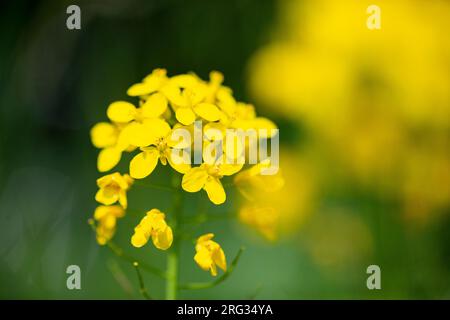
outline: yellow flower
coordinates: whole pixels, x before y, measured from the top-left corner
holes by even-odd
[[[109,206],[100,205],[96,209],[94,213],[94,218],[97,222],[96,231],[96,238],[99,245],[105,245],[114,235],[116,230],[117,218],[121,218],[125,215],[125,211],[122,207],[117,205]]]
[[[198,237],[196,245],[196,253],[194,257],[195,262],[199,265],[199,267],[206,271],[210,271],[212,276],[217,276],[217,266],[226,272],[227,268],[226,259],[224,252],[218,243],[210,239],[214,237],[214,233],[209,233]]]
[[[270,159],[266,159],[255,165],[246,170],[239,172],[234,178],[234,182],[238,189],[246,198],[253,201],[255,197],[255,193],[266,192],[273,192],[277,191],[283,187],[285,182],[280,169],[275,175],[262,175],[263,170],[270,167]]]
[[[266,118],[262,117],[257,117],[255,110],[253,105],[240,102],[234,103],[224,103],[220,105],[223,112],[224,112],[225,116],[221,118],[221,122],[228,127],[237,129],[241,129],[245,130],[252,129],[256,130],[259,134],[260,137],[271,137],[276,134],[276,132],[277,126],[270,120]],[[261,132],[257,130],[267,130],[267,133]]]
[[[183,145],[181,149],[177,142],[171,138],[173,131],[165,120],[157,119],[152,119],[145,122],[132,133],[131,140],[139,146],[142,152],[135,156],[130,163],[130,174],[133,178],[140,179],[144,178],[151,174],[159,161],[165,166],[168,162],[172,168],[181,173],[186,173],[190,168],[190,155],[182,148],[187,148],[191,145]],[[175,125],[174,129],[179,128]]]
[[[183,177],[182,182],[182,188],[188,192],[197,192],[203,189],[206,191],[209,198],[214,204],[218,205],[224,203],[226,199],[226,194],[224,189],[220,180],[223,176],[230,176],[240,171],[243,165],[241,164],[231,164],[223,163],[223,161],[217,161],[211,164],[203,163],[198,167],[191,168]]]
[[[160,93],[154,93],[143,101],[143,102],[139,108],[137,108],[131,103],[124,101],[117,101],[112,103],[108,106],[107,113],[108,118],[112,121],[118,123],[129,123],[133,121],[141,122],[146,119],[157,118],[163,115],[168,107],[168,102],[164,95]]]
[[[144,78],[144,80],[140,83],[135,84],[130,87],[126,93],[130,96],[141,96],[139,97],[147,96],[158,91],[164,87],[167,83],[169,79],[167,76],[167,71],[164,69],[154,69],[151,74]]]
[[[178,92],[174,92],[170,94],[169,98],[175,110],[176,119],[181,123],[185,125],[189,125],[193,123],[198,116],[208,121],[217,121],[221,118],[222,114],[218,107],[212,103],[206,102],[208,91],[208,87],[202,82],[197,82],[196,84],[190,87],[183,88],[183,90]]]
[[[148,211],[146,215],[135,228],[134,233],[131,239],[132,246],[139,248],[145,245],[148,241],[151,236],[152,240],[156,248],[163,250],[167,250],[172,245],[173,239],[173,235],[171,227],[166,224],[165,218],[165,214],[161,212],[157,209],[153,209]]]
[[[133,179],[127,174],[122,175],[116,171],[115,173],[103,176],[97,180],[97,184],[100,189],[98,191],[95,196],[95,200],[105,205],[109,205],[113,204],[118,201],[122,206],[123,208],[127,209],[127,197],[126,193],[129,188],[133,182]]]
[[[273,207],[267,206],[262,206],[255,204],[257,205],[250,205],[242,207],[239,212],[239,219],[241,222],[254,228],[265,238],[270,241],[276,240],[278,235],[280,212]]]
[[[122,152],[126,150],[130,147],[124,138],[124,125],[116,123],[100,122],[93,127],[90,132],[92,142],[95,147],[102,149],[99,154],[97,160],[97,167],[100,172],[105,172],[110,170],[115,167],[121,158]]]

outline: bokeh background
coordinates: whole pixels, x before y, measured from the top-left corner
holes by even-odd
[[[276,239],[239,221],[238,213],[242,204],[236,191],[232,191],[225,206],[200,208],[213,220],[191,228],[197,234],[213,230],[230,260],[241,245],[247,247],[233,275],[220,286],[202,291],[181,291],[180,298],[237,299],[423,298],[450,299],[450,40],[450,1],[359,1],[203,0],[181,1],[172,0],[34,1],[4,1],[0,3],[0,298],[127,299],[140,298],[135,273],[130,264],[119,260],[106,248],[98,246],[87,221],[95,208],[97,150],[91,144],[88,131],[97,122],[106,120],[105,109],[113,100],[126,99],[126,89],[157,67],[166,68],[170,75],[192,71],[206,79],[210,70],[220,70],[239,100],[254,103],[259,114],[272,118],[280,127],[281,165],[286,181],[285,189],[258,200],[277,209],[277,215],[272,224]],[[116,239],[128,252],[164,269],[166,255],[149,246],[139,250],[129,246],[129,237],[142,212],[153,207],[169,210],[171,198],[166,192],[134,188],[129,192],[131,207],[127,218],[120,221]],[[194,265],[192,243],[182,247],[181,276],[182,281],[210,281],[210,276]],[[66,289],[66,266],[74,264],[82,267],[82,291]],[[72,3],[81,6],[82,30],[69,31],[66,27],[66,7]],[[382,267],[382,290],[368,290],[366,268],[373,263]],[[366,9],[371,3],[381,7],[381,30],[368,30]],[[152,296],[163,298],[164,282],[145,273],[145,283]],[[188,214],[197,215],[205,194],[189,195]],[[163,183],[167,172],[159,167],[152,179]],[[127,172],[124,160],[118,169]],[[232,218],[220,219],[226,211]]]

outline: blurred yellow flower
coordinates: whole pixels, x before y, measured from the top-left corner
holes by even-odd
[[[96,238],[99,245],[105,245],[114,236],[116,229],[117,219],[122,218],[125,214],[125,210],[120,206],[116,205],[108,206],[101,205],[96,208],[94,214],[94,218],[97,222],[96,229]]]
[[[286,237],[298,230],[312,211],[315,194],[315,178],[313,168],[309,162],[305,160],[305,155],[299,156],[291,150],[281,152],[280,156],[283,160],[283,168],[274,175],[261,175],[261,170],[270,166],[269,162],[265,161],[237,174],[234,181],[238,189],[245,197],[238,212],[239,221],[245,225],[254,229],[267,240],[275,241],[282,235]]]
[[[268,175],[262,174],[264,169],[270,168],[270,159],[266,159],[255,165],[249,168],[238,173],[234,178],[234,182],[238,189],[247,199],[252,200],[256,199],[254,193],[267,192],[274,192],[280,189],[284,186],[285,181],[282,175],[281,169],[277,174],[272,174]]]
[[[133,179],[127,174],[122,175],[117,172],[112,174],[106,175],[96,180],[99,189],[95,196],[96,201],[101,203],[105,205],[109,205],[113,204],[118,201],[119,201],[123,208],[127,209],[127,191],[133,183]]]
[[[131,239],[132,246],[139,248],[145,245],[151,237],[155,247],[161,250],[167,250],[172,245],[173,239],[173,235],[171,227],[166,224],[165,218],[165,214],[161,212],[157,209],[152,209],[146,213],[146,215],[134,229],[134,233]]]
[[[424,2],[415,0],[379,1],[375,4],[381,8],[381,30],[371,30],[366,27],[368,3],[352,0],[336,1],[318,0],[314,1],[280,1],[280,18],[273,41],[259,50],[250,61],[250,89],[254,97],[264,106],[270,107],[271,111],[287,118],[305,129],[308,141],[305,145],[308,152],[317,154],[316,160],[322,165],[321,170],[328,180],[322,182],[354,183],[374,189],[392,199],[403,201],[406,216],[412,220],[431,216],[450,205],[450,195],[447,188],[437,187],[446,183],[450,165],[442,159],[448,158],[450,119],[450,74],[447,69],[450,62],[450,43],[447,30],[450,26],[450,2],[437,0]],[[440,179],[432,178],[437,171],[441,172]],[[434,141],[443,141],[443,146],[436,147]],[[431,188],[422,188],[421,179]],[[422,150],[424,154],[417,156],[414,150]],[[436,165],[436,169],[430,169],[431,162]],[[419,171],[431,171],[430,176]]]
[[[239,211],[239,220],[243,223],[251,227],[256,229],[266,240],[273,241],[278,238],[280,211],[273,207],[268,206],[266,207],[256,204],[252,205],[244,205]]]
[[[225,254],[223,250],[220,245],[211,239],[215,236],[212,232],[199,237],[196,244],[195,248],[196,252],[194,259],[200,268],[206,271],[209,270],[212,276],[217,276],[217,266],[225,272],[226,272],[227,266]]]

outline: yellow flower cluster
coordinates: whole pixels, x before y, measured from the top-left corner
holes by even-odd
[[[251,141],[238,142],[230,147],[228,140],[224,138],[228,129],[256,130],[258,138],[274,137],[276,126],[270,119],[257,116],[253,105],[236,101],[230,88],[223,85],[223,74],[214,71],[210,73],[209,81],[205,81],[194,74],[183,74],[169,77],[165,69],[156,69],[140,82],[132,85],[127,91],[128,96],[138,98],[138,105],[125,101],[115,101],[108,106],[106,114],[110,122],[100,122],[93,127],[90,132],[93,145],[100,149],[97,160],[97,167],[100,172],[111,171],[120,161],[124,152],[136,152],[129,164],[129,174],[122,175],[117,172],[106,175],[97,180],[99,190],[94,198],[103,205],[97,208],[95,216],[97,223],[97,237],[99,244],[106,244],[114,235],[117,218],[124,216],[127,205],[127,192],[135,179],[143,179],[151,175],[159,163],[164,166],[168,164],[174,171],[183,175],[180,189],[190,193],[204,190],[212,203],[219,205],[226,201],[226,195],[221,179],[238,173],[245,165],[237,160],[240,154],[248,148]],[[165,214],[157,209],[149,210],[134,230],[131,240],[133,246],[139,248],[143,246],[151,239],[156,249],[167,250],[172,246],[174,236],[172,229],[167,223]],[[217,275],[217,266],[226,272],[225,254],[220,245],[211,240],[214,234],[206,234],[197,240],[195,260],[202,269],[211,271],[212,276]],[[200,123],[200,146],[191,140],[180,139],[179,128],[190,134],[198,130],[197,123]],[[211,152],[217,145],[221,144],[223,152]],[[200,151],[200,161],[195,161],[194,153]],[[209,134],[209,128],[223,135]]]

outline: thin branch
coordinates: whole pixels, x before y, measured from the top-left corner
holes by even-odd
[[[223,282],[231,275],[235,268],[237,264],[244,249],[245,248],[241,247],[236,255],[227,271],[220,277],[217,279],[213,281],[209,282],[200,282],[181,284],[179,285],[179,289],[184,290],[194,290],[211,288],[216,286]]]
[[[152,300],[145,287],[145,286],[142,275],[139,268],[139,263],[135,261],[133,264],[134,267],[136,271],[139,283],[139,288],[140,292],[144,298],[148,300]]]

